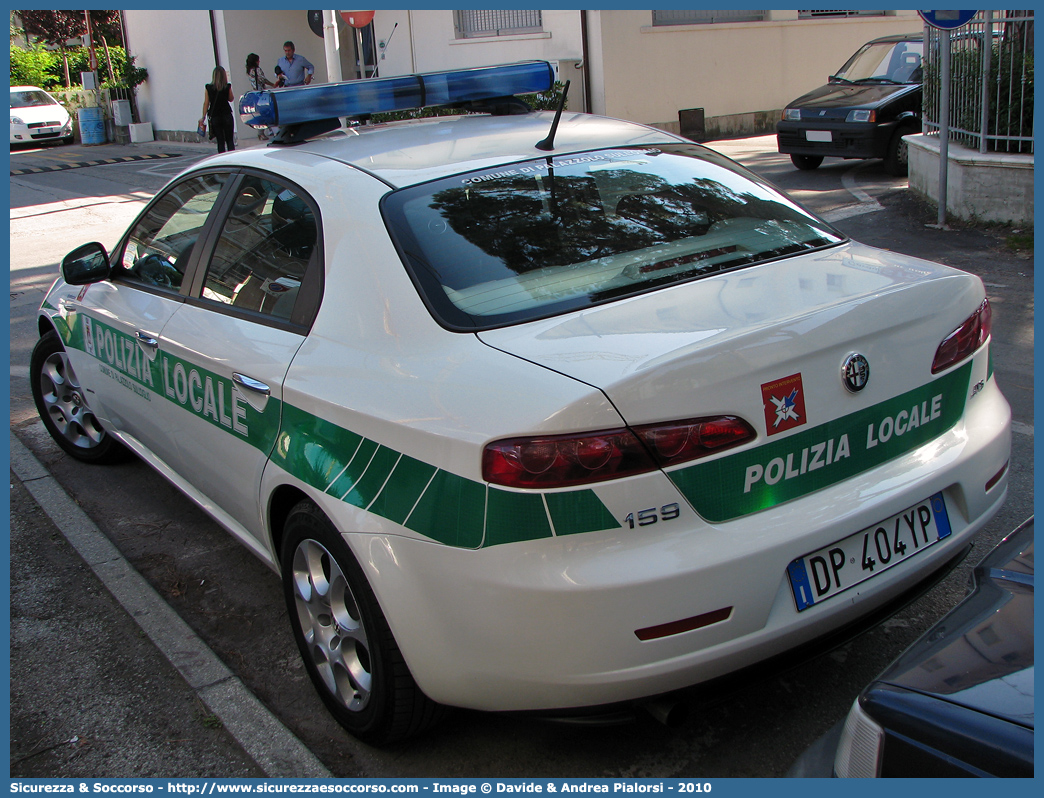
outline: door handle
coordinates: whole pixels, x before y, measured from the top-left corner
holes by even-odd
[[[271,394],[271,390],[268,385],[245,375],[233,372],[232,377],[234,383],[246,389],[256,393],[261,394],[267,397]]]
[[[134,334],[138,342],[148,347],[155,348],[158,346],[158,339],[153,336],[149,333],[140,330],[136,330]]]

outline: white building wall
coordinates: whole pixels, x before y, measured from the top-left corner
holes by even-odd
[[[194,130],[202,108],[203,87],[210,80],[214,62],[214,51],[208,10],[126,10],[125,14],[128,48],[136,58],[136,65],[148,69],[148,80],[138,88],[137,100],[142,121],[151,122],[154,130]],[[172,42],[177,42],[175,47],[168,46]]]
[[[400,23],[387,49],[381,72],[385,75],[435,71],[537,59],[553,61],[569,58],[579,58],[583,50],[578,10],[543,10],[542,15],[543,33],[465,39],[455,39],[453,10],[415,10],[411,11],[378,11],[375,16],[375,28],[378,39],[386,38],[396,22]]]
[[[410,11],[378,10],[374,19],[375,33],[379,52],[382,40],[387,44],[379,61],[379,75],[389,76],[500,64],[530,60],[546,60],[553,63],[562,62],[562,80],[569,79],[573,81],[569,94],[569,109],[583,110],[583,76],[572,66],[582,62],[583,44],[579,10],[542,10],[542,33],[463,39],[456,39],[453,10],[416,10]]]

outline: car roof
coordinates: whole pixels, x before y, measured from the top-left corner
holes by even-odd
[[[10,88],[11,92],[20,91],[26,91],[30,90],[41,91],[47,91],[37,86],[11,86]]]
[[[554,116],[552,112],[535,112],[522,115],[437,117],[356,127],[290,147],[276,146],[239,151],[223,159],[277,171],[277,163],[285,153],[306,154],[347,164],[369,172],[395,188],[412,185],[460,173],[529,159],[575,153],[592,149],[690,142],[667,132],[636,123],[579,113],[563,114],[554,141],[554,150],[548,153],[535,146],[548,136]]]

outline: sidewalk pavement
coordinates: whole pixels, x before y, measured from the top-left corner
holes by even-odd
[[[138,574],[12,432],[11,437],[11,583],[10,776],[34,778],[260,778],[329,778],[330,772],[247,689]]]

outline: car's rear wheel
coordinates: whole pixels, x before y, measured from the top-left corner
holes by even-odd
[[[53,330],[40,337],[33,351],[30,366],[31,387],[36,406],[46,429],[59,446],[67,453],[79,460],[92,463],[113,463],[126,459],[130,454],[128,450],[105,431],[91,410],[59,336]]]
[[[823,156],[816,156],[797,154],[791,154],[790,157],[794,166],[801,170],[813,170],[819,167],[824,160]]]
[[[891,139],[884,160],[885,171],[890,175],[902,177],[908,175],[908,146],[903,137],[917,132],[915,128],[907,127],[896,130]]]
[[[295,637],[309,676],[328,709],[349,732],[366,742],[379,745],[403,740],[426,729],[441,717],[443,708],[426,697],[415,683],[361,567],[332,523],[312,501],[304,500],[291,510],[284,527],[281,560],[284,593]]]

